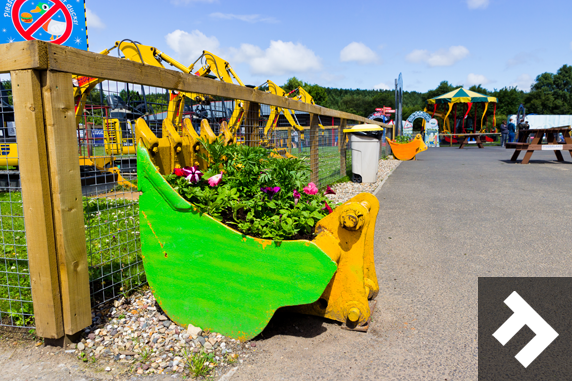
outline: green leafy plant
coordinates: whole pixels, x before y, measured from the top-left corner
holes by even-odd
[[[311,171],[306,161],[296,158],[280,159],[264,148],[241,145],[233,145],[225,146],[219,142],[210,143],[202,142],[208,154],[202,158],[210,164],[203,175],[196,167],[184,169],[176,169],[174,173],[165,177],[171,186],[184,198],[193,204],[201,213],[205,213],[220,221],[232,226],[242,233],[261,238],[272,239],[279,242],[285,239],[312,239],[314,234],[314,226],[332,210],[325,195],[319,191],[313,183],[307,184],[305,180]]]
[[[141,349],[139,354],[141,359],[141,362],[144,363],[148,361],[153,351],[152,349],[146,346]]]
[[[412,137],[408,135],[403,135],[405,136],[396,136],[395,138],[395,142],[399,144],[406,144],[412,141]]]
[[[208,353],[201,351],[202,352],[189,354],[187,356],[185,352],[185,360],[191,375],[196,378],[196,377],[205,376],[209,374],[212,369],[209,365],[212,363],[216,364],[214,357],[214,353]]]

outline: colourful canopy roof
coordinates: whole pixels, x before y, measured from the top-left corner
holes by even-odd
[[[457,89],[443,95],[427,100],[428,104],[444,104],[453,103],[488,102],[497,103],[497,97],[491,97],[469,90],[462,88]]]

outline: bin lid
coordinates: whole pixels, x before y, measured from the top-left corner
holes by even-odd
[[[383,128],[377,125],[373,124],[360,124],[348,129],[344,129],[343,131],[344,133],[361,132],[384,131],[383,130]]]

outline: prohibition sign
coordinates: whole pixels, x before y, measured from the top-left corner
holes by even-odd
[[[66,29],[63,35],[56,39],[57,40],[49,41],[57,44],[62,44],[66,42],[70,36],[73,30],[73,23],[70,12],[60,0],[49,0],[54,3],[48,11],[31,24],[28,29],[25,30],[20,19],[20,10],[22,6],[27,0],[16,0],[12,9],[12,21],[16,29],[21,36],[27,40],[37,40],[32,36],[35,33],[59,11],[61,10],[64,15],[66,23]]]

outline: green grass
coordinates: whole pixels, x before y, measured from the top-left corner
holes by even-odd
[[[192,353],[186,356],[185,360],[191,375],[195,378],[199,377],[203,377],[209,374],[213,370],[209,366],[210,363],[215,363],[214,357],[214,353],[207,354],[204,350],[199,353]]]
[[[84,213],[86,225],[86,235],[91,293],[95,303],[99,303],[121,294],[125,294],[145,282],[143,265],[141,260],[139,230],[138,203],[134,201],[121,199],[93,198],[84,198]]]
[[[340,173],[340,160],[339,147],[336,146],[332,147],[319,147],[319,151],[318,155],[319,159],[318,166],[319,166],[318,175],[319,173],[318,187],[323,188],[336,182],[343,177]],[[298,149],[293,149],[292,154],[298,157],[306,159],[310,162],[310,148],[305,146],[301,154]],[[347,151],[347,163],[346,168],[349,168],[351,173],[351,151]]]
[[[91,294],[95,304],[130,291],[145,282],[143,267],[141,261],[139,231],[138,204],[134,201],[120,199],[116,200],[106,199],[84,198],[84,208],[86,243],[88,259]],[[0,227],[1,231],[0,256],[0,323],[21,326],[33,326],[33,311],[22,203],[20,192],[0,193]]]
[[[18,191],[10,193],[0,193],[0,227],[1,231],[0,262],[0,313],[1,323],[20,326],[30,326],[33,322],[33,311],[27,255],[27,251],[21,195]]]

